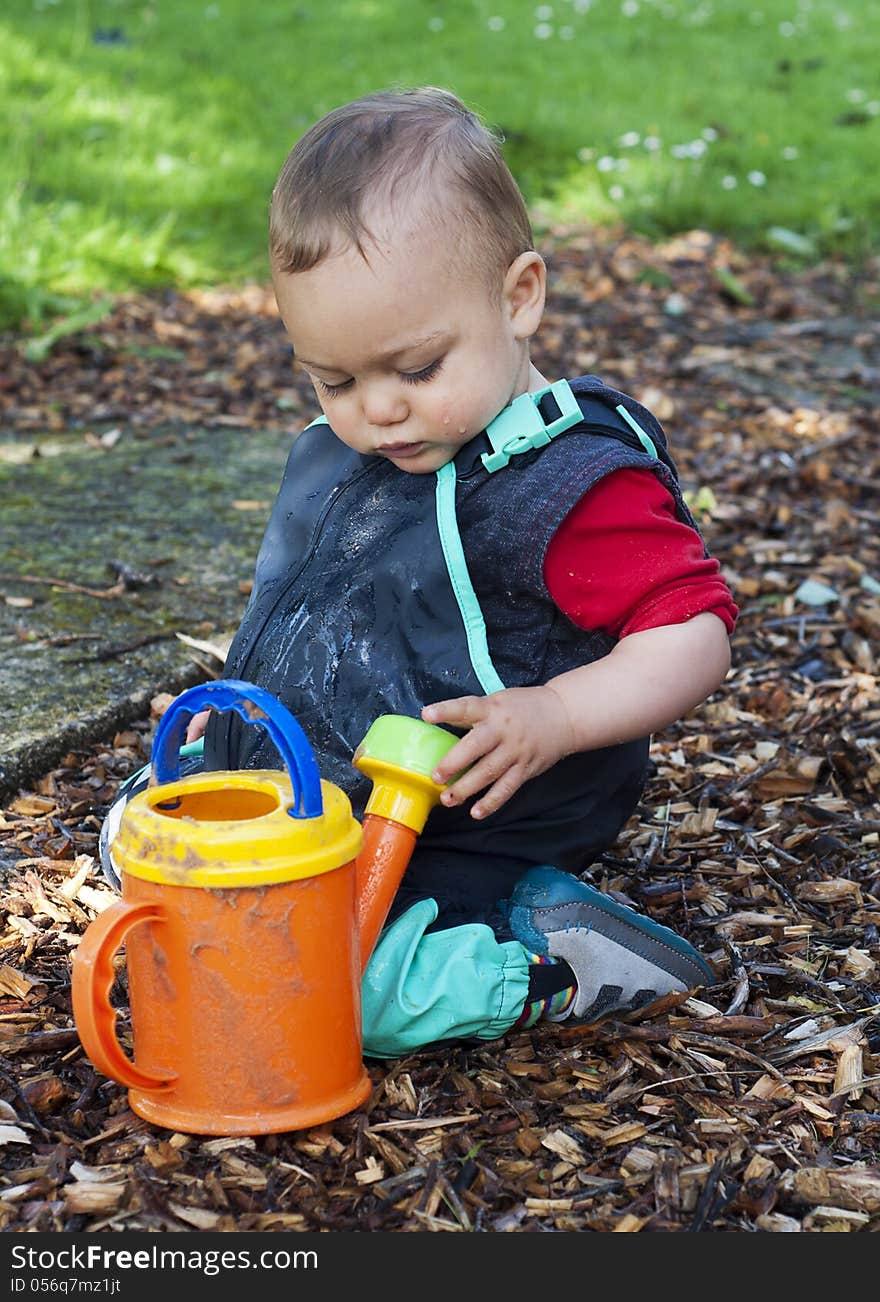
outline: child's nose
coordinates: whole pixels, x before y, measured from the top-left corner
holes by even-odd
[[[380,383],[366,387],[362,397],[362,405],[365,419],[370,425],[379,426],[391,425],[404,421],[409,413],[409,405],[405,396],[398,385],[391,383]]]

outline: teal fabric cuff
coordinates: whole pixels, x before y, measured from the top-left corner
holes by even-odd
[[[439,912],[434,899],[417,902],[382,932],[361,983],[364,1054],[376,1057],[398,1057],[438,1040],[463,1038],[496,1039],[510,1029],[522,1010],[528,993],[528,961],[524,947],[518,941],[498,942],[490,928],[482,924],[470,924],[425,934]]]

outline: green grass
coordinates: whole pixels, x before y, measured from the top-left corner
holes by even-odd
[[[507,158],[541,224],[555,220],[617,220],[654,236],[698,226],[729,234],[747,248],[773,247],[772,228],[790,232],[774,240],[789,256],[860,255],[877,247],[880,206],[880,0],[555,0],[547,6],[518,0],[168,0],[6,0],[0,12],[0,89],[4,142],[0,157],[0,324],[40,329],[90,295],[150,286],[232,283],[264,275],[267,197],[286,152],[312,120],[337,104],[385,85],[431,83],[449,86],[505,133]]]

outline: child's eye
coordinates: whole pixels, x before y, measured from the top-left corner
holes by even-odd
[[[443,359],[439,359],[416,372],[401,372],[400,376],[404,383],[411,384],[423,383],[432,379],[442,367]],[[315,376],[311,376],[321,392],[329,399],[344,392],[353,386],[354,380],[350,379],[337,384],[330,384]]]
[[[418,371],[409,373],[405,372],[401,372],[401,377],[405,383],[412,384],[425,382],[430,380],[438,373],[442,366],[442,359],[440,359]]]
[[[349,389],[354,383],[353,378],[335,385],[328,384],[317,377],[313,376],[313,380],[318,386],[322,393],[329,397],[335,396]]]

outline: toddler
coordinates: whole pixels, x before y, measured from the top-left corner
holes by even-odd
[[[491,1039],[543,1017],[591,1019],[714,982],[709,965],[684,938],[586,884],[579,876],[615,840],[643,791],[651,735],[702,702],[725,680],[736,608],[684,502],[662,429],[649,411],[594,377],[545,378],[529,356],[545,305],[546,268],[534,246],[527,211],[493,134],[449,91],[429,87],[373,94],[330,112],[298,141],[279,174],[270,206],[270,260],[277,303],[297,361],[311,378],[322,413],[295,441],[258,558],[252,596],[226,662],[225,675],[261,685],[283,701],[307,733],[323,776],[345,789],[360,817],[370,785],[351,765],[352,753],[377,715],[399,712],[441,725],[461,736],[433,775],[448,787],[425,827],[363,981],[364,1049],[373,1056],[397,1056],[438,1040]],[[187,740],[205,735],[205,766],[213,769],[279,766],[269,737],[227,713],[195,716]]]

